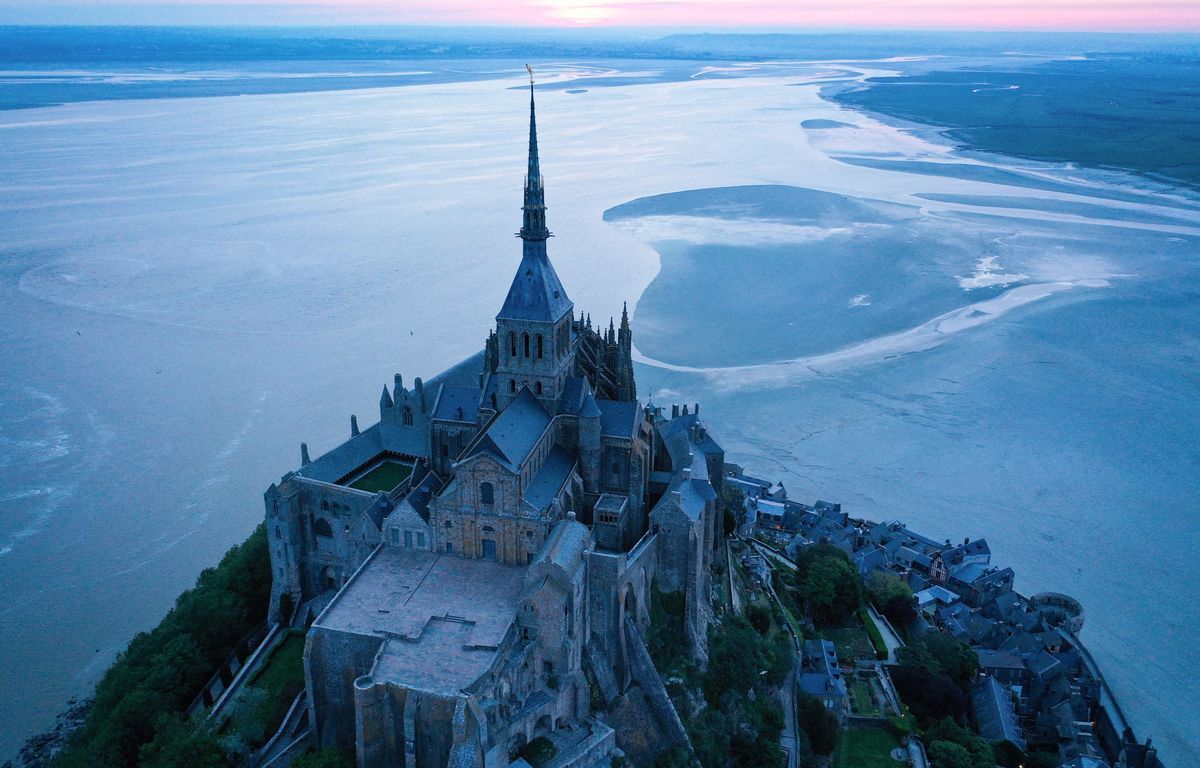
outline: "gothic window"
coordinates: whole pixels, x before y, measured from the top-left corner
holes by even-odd
[[[523,349],[525,358],[530,358],[530,338],[528,333],[523,333]]]
[[[489,482],[483,482],[480,486],[480,495],[481,503],[490,505],[494,503],[494,490],[493,485]]]
[[[536,344],[537,358],[542,360],[543,356],[543,338],[542,334],[537,334],[536,339]]]
[[[334,535],[330,524],[326,519],[318,518],[314,525],[314,533],[318,536],[330,538]]]
[[[413,426],[413,413],[411,408],[406,406],[403,411],[403,424],[406,426]]]
[[[510,331],[509,337],[510,345],[510,357],[515,358],[517,355],[517,340],[515,332]]]
[[[277,539],[281,539],[281,532],[279,526],[275,526],[275,538]]]

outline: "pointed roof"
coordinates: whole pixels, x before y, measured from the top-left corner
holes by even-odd
[[[528,242],[524,254],[497,319],[522,320],[553,323],[572,311],[573,305],[548,259],[542,242],[541,254],[531,254]]]
[[[552,323],[557,321],[574,308],[547,256],[546,240],[551,236],[546,224],[543,181],[540,172],[536,132],[535,107],[531,75],[530,121],[527,174],[525,179],[522,227],[518,235],[523,241],[522,260],[497,319],[523,320]]]
[[[512,472],[517,472],[551,422],[551,418],[539,401],[528,388],[523,386],[513,401],[488,424],[473,444],[468,446],[464,454],[464,460],[486,452]]]
[[[582,418],[600,418],[602,413],[592,393],[589,390],[580,409],[579,416]]]

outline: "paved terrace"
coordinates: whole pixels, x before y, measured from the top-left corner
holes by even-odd
[[[377,682],[391,682],[444,695],[453,695],[476,680],[489,667],[514,618],[526,568],[415,550],[384,547],[361,569],[314,626],[328,630],[389,638],[373,673]]]

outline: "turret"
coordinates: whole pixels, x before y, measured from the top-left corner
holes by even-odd
[[[380,400],[381,417],[385,409],[390,409],[393,405],[393,400],[387,389],[386,384],[383,388]]]
[[[579,444],[583,474],[585,493],[598,495],[601,491],[600,485],[601,469],[601,412],[593,394],[589,390],[579,411]]]

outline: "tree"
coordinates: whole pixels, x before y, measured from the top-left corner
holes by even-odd
[[[996,763],[1004,768],[1018,768],[1024,765],[1026,759],[1025,754],[1017,745],[1012,742],[1007,740],[992,742],[992,749],[996,759]]]
[[[920,666],[932,672],[943,674],[956,682],[964,691],[968,691],[978,671],[978,655],[970,646],[940,632],[927,632],[900,651],[900,660],[904,663]]]
[[[895,575],[881,570],[874,570],[865,581],[865,589],[868,597],[872,603],[888,620],[896,628],[903,630],[915,620],[917,612],[914,595],[907,583]]]
[[[971,757],[965,748],[952,742],[942,741],[935,741],[930,743],[927,752],[930,761],[935,768],[973,768]]]
[[[205,727],[197,727],[185,721],[177,714],[160,716],[155,726],[153,739],[141,747],[137,764],[142,768],[176,768],[180,766],[191,768],[226,768],[228,763],[215,735]]]
[[[808,736],[813,754],[822,755],[831,754],[836,747],[839,728],[837,717],[816,698],[799,693],[797,701],[799,718],[799,724]]]
[[[301,756],[291,761],[291,768],[354,768],[354,753],[333,748],[324,748]]]
[[[724,713],[714,708],[707,708],[689,725],[689,736],[697,758],[704,768],[725,768],[731,746],[730,733],[730,724]]]
[[[861,589],[858,570],[845,553],[831,545],[818,545],[803,551],[797,566],[797,588],[815,622],[824,625],[839,625],[845,623],[861,606]]]
[[[891,668],[890,673],[894,684],[902,699],[922,723],[947,717],[957,719],[965,714],[967,706],[967,696],[960,686],[946,675],[933,672],[923,667],[910,664],[902,664]]]

